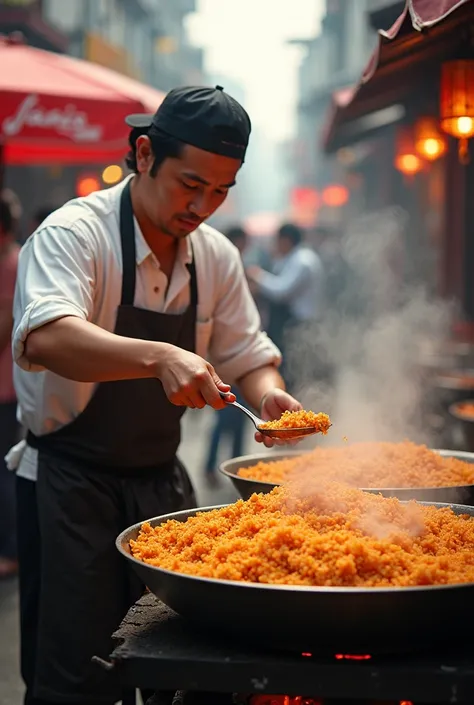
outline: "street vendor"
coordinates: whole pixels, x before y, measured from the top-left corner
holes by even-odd
[[[22,675],[27,687],[27,705],[57,703],[111,705],[122,697],[113,676],[90,662],[94,654],[106,659],[111,650],[111,635],[142,590],[114,547],[115,537],[126,527],[147,518],[195,506],[193,487],[177,455],[180,439],[180,420],[186,408],[224,407],[220,392],[230,392],[234,382],[247,402],[267,419],[279,418],[283,411],[302,408],[286,391],[278,369],[281,353],[260,327],[260,319],[250,294],[238,251],[224,236],[204,223],[225,200],[244,161],[252,124],[244,108],[219,87],[213,88],[189,87],[172,90],[154,115],[132,115],[126,120],[131,129],[128,165],[133,173],[117,186],[69,202],[46,218],[22,248],[14,306],[13,350],[15,362],[15,383],[21,420],[27,432],[26,441],[10,451],[9,464],[17,474],[21,615]]]

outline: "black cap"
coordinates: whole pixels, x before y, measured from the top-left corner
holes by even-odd
[[[173,89],[166,96],[155,114],[134,114],[126,118],[127,125],[133,128],[155,128],[188,144],[213,153],[239,159],[243,162],[251,130],[250,118],[244,108],[233,98],[225,92],[221,86],[213,88],[191,86]]]

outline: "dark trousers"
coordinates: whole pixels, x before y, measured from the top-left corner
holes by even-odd
[[[17,440],[19,427],[16,418],[16,401],[4,403],[0,403],[0,557],[15,559],[17,555],[16,536],[16,523],[15,474],[7,469],[4,457]]]
[[[40,454],[38,465],[38,483],[17,477],[18,519],[18,539],[20,574],[21,673],[27,688],[24,705],[50,705],[55,702],[73,705],[111,705],[123,695],[113,673],[108,674],[90,661],[94,654],[107,659],[112,647],[111,635],[144,588],[117,552],[114,542],[118,533],[132,523],[172,511],[195,506],[194,492],[183,468],[178,464],[161,476],[121,478],[113,475],[87,475],[68,463],[45,457]]]
[[[27,687],[27,692],[25,698],[25,705],[41,705],[41,701],[33,699],[31,695],[31,687],[34,677],[36,646],[36,635],[38,620],[39,597],[41,574],[40,540],[37,509],[36,504],[36,483],[17,476],[16,483],[18,506],[17,515],[18,531],[18,551],[20,558],[19,568],[20,590],[20,615],[21,649],[20,661],[22,678]]]

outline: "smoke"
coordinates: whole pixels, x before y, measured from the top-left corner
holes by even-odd
[[[293,387],[305,407],[329,413],[334,424],[326,439],[317,438],[316,444],[340,445],[345,436],[349,442],[401,441],[407,439],[432,446],[435,441],[426,420],[432,410],[429,389],[422,366],[418,364],[420,347],[423,343],[437,346],[447,338],[454,311],[451,303],[435,298],[428,283],[418,281],[412,276],[410,283],[400,288],[399,269],[417,271],[416,260],[424,261],[427,253],[412,253],[408,264],[401,259],[407,243],[417,240],[417,232],[407,237],[407,219],[402,209],[395,208],[361,219],[352,224],[342,242],[341,261],[350,274],[336,301],[329,301],[323,320],[300,331],[286,355],[293,375]]]

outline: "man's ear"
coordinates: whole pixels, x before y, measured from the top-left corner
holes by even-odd
[[[138,173],[143,174],[149,173],[154,163],[154,155],[150,139],[147,135],[138,136],[136,143],[136,160]]]

